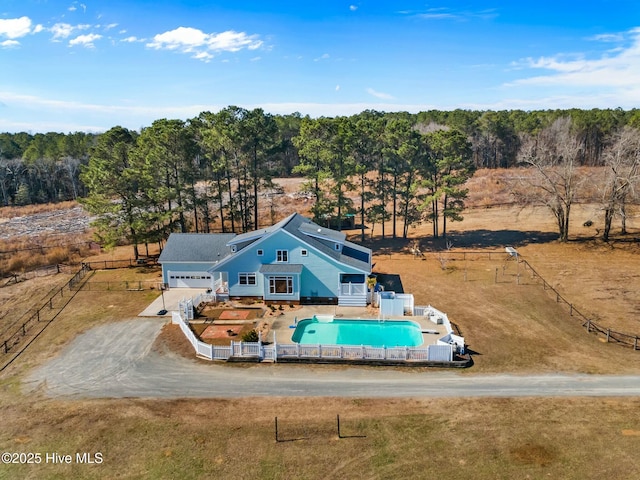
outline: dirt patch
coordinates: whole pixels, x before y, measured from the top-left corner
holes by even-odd
[[[223,308],[212,306],[205,306],[200,313],[199,319],[217,320],[253,320],[264,316],[265,312],[262,308]]]
[[[256,327],[256,322],[248,321],[241,324],[223,324],[217,325],[194,323],[190,325],[192,330],[202,342],[218,346],[229,346],[232,341],[240,341],[244,335],[248,333]],[[192,355],[195,355],[192,346],[191,348]]]
[[[226,310],[221,312],[218,318],[220,320],[245,320],[249,318],[249,316],[252,312],[248,310]]]
[[[532,443],[525,443],[525,444],[512,448],[510,452],[511,456],[518,462],[529,465],[535,465],[541,467],[547,466],[554,461],[555,455],[548,447],[540,444]]]
[[[200,335],[200,338],[204,341],[216,339],[234,339],[231,337],[237,337],[243,329],[244,325],[208,325]]]
[[[212,363],[207,360],[198,359],[195,355],[193,347],[186,338],[177,324],[166,324],[162,329],[156,338],[151,349],[160,353],[165,353],[172,352],[182,357],[192,360],[196,360],[206,363]]]

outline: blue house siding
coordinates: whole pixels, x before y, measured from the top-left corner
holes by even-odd
[[[163,267],[163,282],[173,287],[215,288],[216,292],[227,293],[233,297],[255,297],[267,300],[291,301],[336,300],[348,304],[352,301],[361,301],[365,275],[371,271],[371,250],[348,242],[344,234],[320,226],[297,214],[293,214],[280,222],[268,228],[238,235],[232,234],[171,234],[159,260]],[[341,288],[341,278],[345,285]]]
[[[273,233],[233,254],[210,271],[224,271],[228,272],[230,296],[248,296],[263,297],[268,300],[297,300],[308,297],[337,298],[339,291],[340,273],[368,273],[350,266],[344,265],[301,241],[285,231],[281,230]],[[293,283],[293,292],[289,295],[281,293],[275,294],[270,293],[269,277],[292,277]],[[300,274],[278,274],[274,273],[264,274],[259,273],[261,265],[303,265]],[[256,285],[240,285],[239,278],[240,273],[256,273]],[[278,262],[277,254],[278,250],[287,252],[287,262]],[[260,257],[257,253],[258,249],[263,253]]]

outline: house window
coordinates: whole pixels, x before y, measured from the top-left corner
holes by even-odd
[[[308,256],[308,251],[306,249],[302,249],[301,252],[301,256],[306,257]]]
[[[276,261],[279,262],[284,263],[288,262],[288,251],[286,250],[277,250],[276,253]]]
[[[275,276],[269,278],[269,286],[271,294],[278,294],[289,295],[293,294],[293,276]]]
[[[256,285],[257,283],[257,278],[255,273],[239,273],[239,285]]]
[[[341,249],[341,245],[338,243],[336,243],[335,246],[335,250],[339,251]]]
[[[231,252],[234,253],[237,251],[237,247],[236,245],[232,245],[231,248]]]
[[[264,252],[263,253],[263,249],[258,249],[256,253],[257,253],[257,256],[263,256]]]

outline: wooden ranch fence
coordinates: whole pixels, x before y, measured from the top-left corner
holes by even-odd
[[[639,350],[638,342],[639,336],[633,334],[618,332],[598,324],[590,319],[580,311],[570,302],[566,299],[532,267],[530,263],[523,258],[519,257],[518,261],[523,265],[525,271],[529,271],[532,278],[537,280],[542,285],[543,289],[548,290],[555,298],[556,302],[565,305],[569,312],[570,316],[578,318],[581,322],[582,327],[586,329],[587,333],[592,333],[603,336],[607,342],[614,342],[620,345],[633,348],[635,350]]]
[[[28,311],[0,333],[0,353],[3,357],[4,362],[0,370],[1,372],[12,363],[44,330],[65,308],[81,288],[82,282],[91,271],[83,265],[76,273],[64,286],[57,290],[37,309]],[[25,345],[24,340],[30,337],[29,341]]]

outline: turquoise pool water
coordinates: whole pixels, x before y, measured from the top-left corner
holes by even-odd
[[[376,347],[393,347],[400,346],[415,347],[423,344],[423,338],[420,327],[416,322],[399,320],[388,320],[384,321],[372,320],[344,319],[318,320],[316,317],[299,321],[292,336],[292,341],[302,344],[347,345],[362,345]]]

